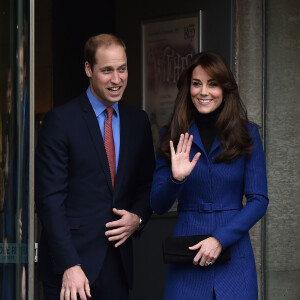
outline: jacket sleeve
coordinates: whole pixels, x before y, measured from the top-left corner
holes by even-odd
[[[246,160],[246,163],[244,173],[244,192],[247,201],[245,206],[241,210],[228,224],[217,229],[213,234],[220,242],[224,249],[239,240],[243,235],[247,233],[250,229],[259,219],[263,217],[266,211],[268,204],[267,182],[265,161],[262,143],[257,126],[251,126],[249,131],[253,141],[253,145],[252,154],[250,158]]]
[[[64,206],[65,201],[68,196],[68,172],[69,168],[68,145],[68,141],[67,136],[64,130],[63,120],[52,111],[46,115],[37,143],[35,161],[35,198],[38,215],[42,223],[44,232],[46,236],[48,246],[48,250],[54,265],[54,271],[58,273],[62,273],[68,268],[81,263],[77,252],[73,244]]]
[[[172,206],[176,200],[183,187],[185,180],[181,182],[178,182],[172,179],[171,168],[167,162],[161,155],[157,154],[156,165],[151,193],[150,197],[150,201],[152,209],[158,214],[162,214],[168,211]]]

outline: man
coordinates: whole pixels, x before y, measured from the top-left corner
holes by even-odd
[[[150,126],[146,113],[139,109],[130,107],[120,101],[127,84],[128,76],[126,49],[124,43],[112,34],[102,34],[90,38],[85,45],[85,71],[90,83],[88,90],[77,98],[53,110],[46,115],[40,134],[36,150],[36,198],[37,210],[43,226],[40,248],[38,272],[43,284],[46,299],[77,299],[77,293],[80,299],[123,300],[128,298],[128,291],[132,286],[133,261],[131,236],[138,232],[151,216],[152,211],[149,205],[149,196],[154,166],[154,153]]]

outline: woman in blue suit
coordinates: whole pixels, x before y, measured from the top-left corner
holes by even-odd
[[[174,231],[175,236],[209,235],[212,236],[190,247],[189,250],[196,250],[192,264],[169,264],[165,295],[165,300],[212,300],[254,300],[258,298],[256,270],[253,252],[248,231],[265,214],[268,204],[266,170],[262,144],[257,126],[249,122],[238,92],[238,88],[232,73],[221,56],[213,52],[202,52],[195,56],[182,74],[178,82],[178,92],[173,113],[170,120],[159,141],[155,174],[151,194],[151,206],[156,213],[162,214],[168,211],[178,198],[178,218]],[[216,261],[221,252],[230,246],[231,260],[222,264]],[[243,207],[243,195],[247,199],[246,203]]]

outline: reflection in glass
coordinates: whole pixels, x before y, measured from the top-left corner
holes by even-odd
[[[2,42],[0,46],[0,79],[1,83],[0,96],[0,222],[1,226],[0,237],[0,300],[27,299],[27,264],[28,250],[27,246],[28,234],[28,199],[29,143],[28,84],[27,76],[28,64],[28,16],[29,2],[25,0],[12,1],[5,0],[1,2],[1,19],[0,34]]]

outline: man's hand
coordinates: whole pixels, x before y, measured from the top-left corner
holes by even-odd
[[[79,295],[81,300],[87,300],[87,297],[91,297],[89,284],[88,280],[80,266],[75,266],[65,270],[65,271],[63,275],[61,292],[60,295],[60,300],[77,300],[77,292]]]
[[[139,216],[133,213],[131,213],[125,210],[119,210],[115,208],[113,208],[113,212],[117,215],[121,217],[119,220],[113,221],[106,224],[107,229],[108,228],[116,228],[105,232],[105,236],[109,236],[108,240],[111,241],[118,241],[115,245],[115,247],[117,247],[124,243],[134,232],[139,226]]]

